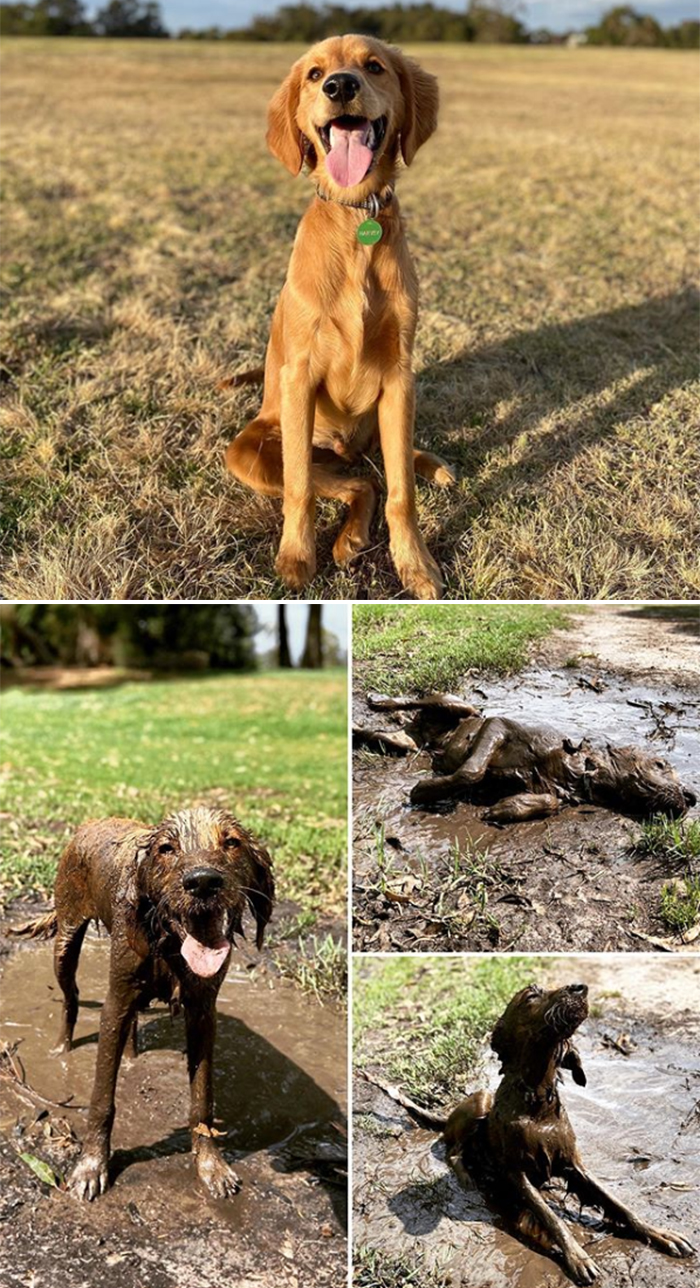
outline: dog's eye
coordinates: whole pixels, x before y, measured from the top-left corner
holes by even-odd
[[[322,72],[320,68],[314,66],[309,72],[307,78],[308,80],[316,82],[321,78]]]
[[[367,71],[374,75],[378,75],[384,72],[383,66],[375,59],[370,59],[365,65]]]
[[[224,841],[224,848],[229,849],[235,849],[240,848],[242,843],[240,838],[231,836],[232,837],[227,837]]]
[[[173,844],[169,842],[165,842],[158,846],[158,850],[159,854],[164,855],[172,854],[175,852]]]

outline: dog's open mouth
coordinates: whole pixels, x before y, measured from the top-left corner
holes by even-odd
[[[209,917],[188,919],[188,924],[178,928],[182,936],[180,951],[191,971],[196,975],[203,978],[209,978],[217,974],[226,961],[231,951],[231,942],[227,935],[228,929],[228,918],[225,913],[215,918]]]
[[[387,122],[384,116],[375,120],[349,115],[342,115],[322,126],[316,127],[326,152],[326,167],[333,180],[341,187],[351,187],[361,182],[371,170],[377,152],[385,136]]]

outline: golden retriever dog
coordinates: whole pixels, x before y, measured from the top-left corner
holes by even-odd
[[[343,567],[367,546],[378,495],[372,480],[345,474],[341,466],[381,444],[387,483],[386,513],[392,558],[404,589],[416,598],[433,599],[442,594],[441,574],[417,526],[415,472],[443,487],[455,481],[450,466],[432,454],[413,450],[414,380],[411,366],[419,290],[394,189],[400,158],[408,166],[437,127],[438,92],[436,79],[396,49],[375,39],[350,34],[321,41],[295,63],[269,105],[267,141],[271,152],[296,177],[304,165],[317,191],[298,228],[286,279],[273,319],[264,372],[264,391],[261,411],[228,446],[225,463],[237,479],[266,496],[283,496],[283,530],[276,568],[289,588],[299,592],[315,575],[315,497],[336,498],[348,505],[348,515],[333,548],[335,562]],[[357,234],[370,215],[380,229],[369,230],[374,244],[365,244]]]

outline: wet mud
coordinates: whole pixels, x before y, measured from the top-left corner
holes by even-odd
[[[556,964],[557,984],[586,979],[592,987],[593,1014],[580,1029],[576,1039],[588,1080],[586,1088],[577,1087],[566,1074],[562,1094],[586,1166],[652,1224],[678,1231],[700,1249],[700,1187],[696,1165],[700,1143],[700,1058],[698,1054],[698,993],[700,970],[696,961],[657,958],[632,963],[639,995],[633,1005],[614,995],[620,976],[611,959],[601,966],[584,958]],[[529,1248],[490,1209],[477,1190],[462,1186],[447,1166],[439,1136],[416,1126],[403,1110],[368,1082],[357,1080],[354,1099],[354,1237],[356,1246],[367,1245],[392,1256],[420,1257],[426,1268],[442,1271],[453,1288],[570,1288],[571,1280],[556,1259]],[[599,1267],[602,1288],[690,1288],[698,1283],[698,1258],[677,1261],[611,1231],[594,1208],[579,1209],[579,1203],[555,1188],[549,1198]],[[497,1063],[491,1056],[454,1098],[498,1081]],[[657,1010],[657,996],[665,998],[663,1013]]]
[[[191,1161],[188,1130],[189,1095],[182,1019],[172,1020],[166,1008],[155,1005],[139,1018],[139,1056],[121,1062],[109,1192],[93,1204],[83,1204],[38,1180],[18,1155],[26,1151],[65,1175],[77,1155],[92,1085],[100,1012],[107,984],[109,940],[92,935],[85,942],[78,975],[81,997],[76,1049],[67,1056],[49,1055],[58,1031],[59,997],[53,974],[50,944],[23,945],[5,958],[0,984],[0,1044],[15,1048],[14,1065],[25,1073],[28,1091],[0,1069],[0,1285],[104,1284],[108,1288],[221,1288],[257,1288],[337,1285],[345,1276],[346,1130],[346,1017],[330,1004],[323,1007],[237,953],[219,996],[215,1073],[216,1125],[222,1133],[218,1143],[243,1180],[243,1190],[231,1201],[212,1200],[199,1185]]]
[[[649,950],[649,937],[669,937],[658,915],[659,895],[665,881],[685,874],[668,860],[631,853],[640,829],[634,818],[592,805],[569,806],[551,818],[496,826],[483,821],[484,807],[464,800],[431,811],[408,804],[411,787],[430,772],[430,757],[424,752],[403,757],[360,749],[353,755],[354,881],[354,944],[363,951]],[[700,796],[700,686],[660,688],[609,672],[531,666],[515,678],[481,678],[458,692],[483,713],[550,725],[576,739],[636,745],[671,762],[683,783]],[[372,729],[401,729],[405,713],[371,712],[362,693],[355,693],[353,720]],[[700,949],[700,939],[692,945],[678,945],[684,952]],[[697,805],[688,818],[700,816]]]

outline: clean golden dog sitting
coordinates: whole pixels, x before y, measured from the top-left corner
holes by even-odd
[[[289,587],[299,591],[315,574],[315,496],[338,498],[350,508],[334,547],[334,560],[342,567],[367,546],[378,494],[370,479],[346,475],[339,465],[371,450],[379,438],[387,479],[386,513],[392,556],[404,589],[419,599],[440,597],[441,575],[418,528],[415,500],[415,472],[443,486],[455,481],[450,468],[436,456],[413,448],[414,382],[411,366],[419,290],[393,188],[400,156],[407,166],[437,127],[437,80],[397,50],[373,39],[352,35],[324,40],[297,61],[269,105],[267,142],[273,154],[296,176],[305,162],[318,193],[300,222],[285,283],[274,314],[265,365],[263,404],[257,417],[230,443],[226,456],[227,467],[240,480],[263,495],[283,495],[284,526],[276,569]],[[381,241],[369,246],[358,241],[358,228],[371,214],[382,227]]]

